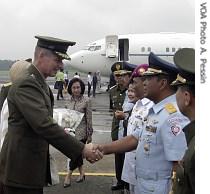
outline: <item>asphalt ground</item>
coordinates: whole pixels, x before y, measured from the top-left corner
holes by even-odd
[[[67,157],[65,156],[57,150],[51,147],[52,155],[55,159],[58,171],[60,183],[56,185],[50,186],[44,188],[44,194],[81,194],[85,193],[90,194],[100,194],[123,193],[122,191],[118,191],[112,192],[110,188],[113,183],[116,183],[114,165],[114,155],[103,156],[105,157],[94,164],[91,164],[84,159],[84,169],[86,177],[85,181],[81,183],[76,183],[76,180],[79,174],[77,169],[73,174],[71,186],[67,188],[63,188],[63,184],[65,176],[67,173]],[[111,132],[112,112],[109,112],[109,95],[106,91],[107,85],[107,79],[102,77],[102,88],[96,92],[96,98],[91,97],[92,106],[93,114],[93,129],[94,129],[92,142],[97,144],[111,142]],[[55,103],[55,108],[64,108],[66,103],[68,103],[69,94],[64,94],[64,100],[56,101],[56,96],[57,90],[54,90],[53,87],[54,79],[50,77],[47,81],[52,89],[54,95]],[[2,84],[7,82],[8,78],[6,75],[5,77],[1,77],[0,84],[1,89]],[[83,80],[86,81],[86,77],[82,77]],[[87,88],[85,94],[87,96]]]
[[[77,176],[79,175],[78,170],[74,171],[72,180],[71,187],[63,188],[63,183],[65,176],[67,172],[67,158],[61,153],[53,148],[52,149],[52,154],[55,159],[59,173],[60,183],[56,185],[44,188],[44,194],[52,194],[56,193],[65,194],[65,193],[80,194],[86,193],[91,194],[103,194],[116,193],[120,193],[123,191],[112,192],[110,188],[112,184],[116,182],[115,176],[114,165],[114,155],[103,156],[105,157],[94,164],[91,164],[84,159],[84,167],[86,178],[84,182],[80,183],[76,183]],[[112,112],[109,112],[109,95],[106,91],[106,85],[96,93],[96,98],[91,97],[92,106],[93,114],[93,128],[94,130],[92,143],[106,143],[111,142],[111,128],[112,116],[113,116]],[[68,94],[64,94],[64,100],[56,101],[56,92],[54,89],[53,91],[55,99],[55,108],[63,108],[68,101]]]

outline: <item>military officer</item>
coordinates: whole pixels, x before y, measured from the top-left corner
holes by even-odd
[[[148,68],[148,64],[141,64],[136,67],[132,74],[132,82],[135,92],[136,97],[139,99],[135,104],[131,113],[131,116],[129,117],[127,131],[127,135],[131,135],[137,128],[142,129],[144,122],[145,119],[147,118],[149,109],[153,106],[153,102],[146,98],[144,98],[143,87],[143,83],[144,79],[143,74]],[[134,194],[134,188],[136,184],[135,164],[136,150],[133,150],[133,151],[125,153],[125,157],[123,169],[122,174],[122,180],[123,180],[129,183],[129,188],[130,194]]]
[[[8,131],[5,137],[0,155],[0,188],[1,194],[43,194],[43,186],[51,182],[49,156],[49,143],[59,150],[68,157],[75,159],[82,154],[90,161],[93,162],[101,158],[103,156],[98,152],[93,152],[90,144],[84,145],[71,136],[65,133],[62,127],[61,127],[52,119],[54,101],[52,92],[51,91],[45,80],[49,76],[55,76],[56,72],[63,66],[62,59],[70,59],[66,52],[69,46],[76,43],[55,38],[42,36],[35,36],[38,40],[35,50],[33,65],[30,66],[28,70],[28,74],[16,82],[12,84],[7,97],[9,110]]]
[[[186,141],[182,129],[188,122],[187,118],[182,115],[179,111],[176,101],[173,88],[170,87],[170,84],[178,72],[174,65],[163,60],[152,53],[149,56],[149,68],[144,74],[145,78],[144,87],[144,95],[156,104],[150,109],[148,118],[145,124],[145,128],[141,134],[137,131],[134,135],[139,138],[140,141],[137,148],[138,151],[136,157],[137,162],[136,166],[137,184],[135,188],[137,193],[143,193],[145,192],[159,194],[168,194],[170,187],[170,181],[173,165],[179,161],[182,157],[186,149]]]
[[[125,151],[129,151],[137,147],[136,154],[136,173],[137,183],[135,187],[135,194],[141,194],[145,193],[152,194],[168,194],[171,186],[171,179],[172,169],[175,163],[180,160],[183,156],[187,147],[186,144],[186,140],[182,128],[189,122],[188,119],[181,114],[177,106],[175,92],[170,85],[175,78],[177,73],[177,69],[174,65],[167,62],[156,56],[152,52],[149,56],[149,68],[144,74],[145,78],[144,85],[144,96],[148,98],[154,102],[154,106],[149,111],[147,119],[144,124],[143,130],[135,130],[133,134],[124,138],[119,141],[113,142],[110,144],[101,145],[100,150],[107,154]]]
[[[185,134],[188,148],[183,158],[179,163],[176,170],[176,175],[174,189],[174,194],[195,194],[195,50],[190,48],[183,48],[175,53],[174,60],[175,63],[180,70],[179,74],[177,75],[177,79],[171,85],[179,87],[176,93],[177,103],[179,108],[182,113],[189,118],[191,122],[186,126],[183,130]]]
[[[119,126],[119,122],[120,122],[119,118],[117,118],[119,110],[120,111],[122,111],[122,107],[126,96],[126,92],[132,71],[132,67],[131,69],[125,62],[117,62],[112,65],[111,69],[114,74],[116,82],[116,85],[110,88],[110,96],[112,103],[112,109],[114,114],[112,122],[112,127],[111,136],[113,141],[118,140]],[[119,190],[124,188],[127,184],[123,181],[121,180],[121,176],[123,167],[124,159],[124,153],[119,153],[115,154],[115,170],[116,174],[117,184],[112,186],[110,190]]]

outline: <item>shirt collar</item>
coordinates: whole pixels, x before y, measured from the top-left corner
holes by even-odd
[[[174,94],[172,95],[167,97],[158,103],[153,106],[152,108],[155,114],[156,114],[165,107],[165,105],[169,103],[176,102],[176,95]]]
[[[144,98],[140,100],[142,105],[144,106],[151,102],[152,101],[147,98]]]

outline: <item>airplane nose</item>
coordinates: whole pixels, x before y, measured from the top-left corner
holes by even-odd
[[[76,52],[78,53],[75,53],[71,55],[70,54],[71,61],[70,62],[70,66],[71,66],[75,68],[76,68],[80,67],[83,62],[83,54],[82,56],[80,52]]]

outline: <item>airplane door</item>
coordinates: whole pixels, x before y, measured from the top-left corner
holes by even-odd
[[[128,61],[129,59],[129,39],[119,39],[119,60],[122,61]]]
[[[111,58],[118,58],[118,36],[116,35],[108,35],[110,36],[106,36],[105,39],[106,43],[105,41],[106,54],[106,57]]]

